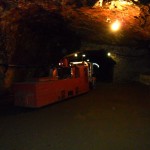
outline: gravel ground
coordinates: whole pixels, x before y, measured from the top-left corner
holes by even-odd
[[[4,105],[0,107],[0,150],[149,150],[150,148],[150,86],[147,86],[136,83],[132,84],[98,84],[96,89],[93,90],[86,94],[51,105],[38,109],[33,109],[17,108],[10,105]]]

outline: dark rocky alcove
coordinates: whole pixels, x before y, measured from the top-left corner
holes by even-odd
[[[43,76],[47,76],[49,69],[52,65],[57,65],[60,59],[69,53],[74,51],[79,48],[81,43],[79,38],[74,31],[73,31],[68,27],[68,23],[63,17],[59,11],[48,11],[42,7],[33,3],[32,5],[27,7],[27,9],[18,8],[18,7],[11,10],[4,17],[1,23],[2,28],[1,34],[3,37],[0,41],[4,43],[4,45],[0,44],[4,51],[3,53],[1,63],[1,75],[2,73],[1,82],[2,82],[1,86],[2,90],[5,86],[7,88],[11,87],[12,83],[18,81],[26,81],[32,78]]]

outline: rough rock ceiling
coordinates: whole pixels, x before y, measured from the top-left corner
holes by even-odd
[[[116,7],[109,9],[111,5],[104,5],[104,7],[98,7],[100,6],[92,7],[83,7],[79,9],[73,10],[75,9],[68,9],[64,7],[62,10],[62,13],[65,19],[70,21],[70,26],[83,40],[100,44],[125,45],[123,46],[134,46],[136,45],[143,46],[148,44],[150,39],[150,7],[146,6],[141,7],[141,8],[133,4],[131,5],[126,4],[121,7],[122,8]],[[116,20],[120,21],[121,25],[120,30],[116,31],[115,32],[111,30],[111,24]]]
[[[29,7],[29,5],[36,3],[36,4],[40,5],[44,8],[49,11],[57,11],[62,14],[68,24],[69,23],[70,28],[76,32],[82,40],[93,42],[100,44],[110,44],[133,45],[138,45],[147,43],[150,39],[150,5],[145,6],[139,5],[138,6],[130,2],[133,1],[120,1],[114,2],[116,1],[103,2],[103,6],[100,8],[98,1],[95,5],[88,7],[86,6],[92,1],[76,1],[70,0],[72,1],[65,0],[61,1],[57,0],[48,1],[40,0],[29,0],[25,1],[21,0],[17,2],[16,0],[6,0],[8,7],[18,7],[21,9],[25,9]],[[121,23],[121,27],[119,31],[115,32],[111,31],[110,27],[111,23],[116,20],[119,20]],[[4,8],[4,1],[0,6]],[[79,8],[78,6],[84,6]],[[6,8],[6,2],[5,5]]]
[[[116,3],[112,5],[112,3],[105,3],[101,8],[97,3],[94,5],[89,7],[89,6],[82,4],[82,7],[77,7],[80,5],[74,5],[77,3],[56,3],[56,1],[45,1],[41,0],[35,1],[15,1],[11,1],[7,0],[9,5],[7,6],[6,4],[0,3],[1,11],[0,13],[1,39],[0,43],[5,43],[0,45],[1,50],[5,49],[7,53],[10,57],[8,62],[12,63],[23,64],[30,64],[36,62],[46,64],[50,64],[49,58],[54,58],[50,60],[52,62],[57,59],[59,54],[59,58],[63,56],[59,52],[64,49],[71,49],[75,51],[80,45],[80,41],[82,42],[98,44],[117,45],[139,47],[149,47],[150,35],[150,5],[146,5],[124,4]],[[111,30],[110,25],[116,20],[120,21],[121,25],[119,30],[115,32]],[[19,56],[23,56],[18,60]],[[3,35],[5,39],[3,41]],[[42,60],[39,62],[38,60]]]

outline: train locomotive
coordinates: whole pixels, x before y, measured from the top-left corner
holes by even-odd
[[[38,108],[51,104],[79,95],[85,93],[89,91],[92,86],[93,88],[95,81],[95,77],[92,77],[93,72],[93,68],[92,63],[83,61],[79,62],[69,62],[65,59],[63,59],[59,62],[59,66],[57,67],[52,68],[48,77],[43,77],[37,78],[31,81],[21,82],[15,83],[13,87],[14,95],[14,105],[17,106],[21,107]]]

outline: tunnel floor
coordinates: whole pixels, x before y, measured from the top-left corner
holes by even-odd
[[[149,150],[150,148],[150,100],[150,86],[143,85],[138,83],[124,84],[98,83],[96,89],[93,90],[83,95],[57,103],[38,109],[27,109],[10,106],[1,106],[0,117],[0,149],[3,150],[64,150],[138,150]]]

